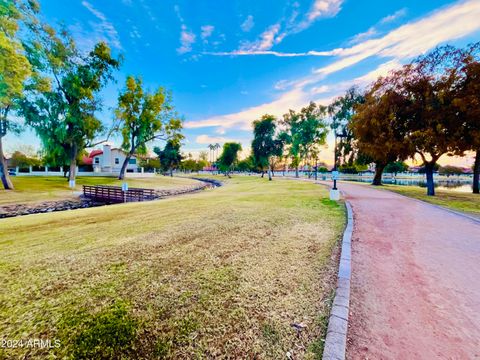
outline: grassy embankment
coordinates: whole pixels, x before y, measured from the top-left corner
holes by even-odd
[[[407,196],[421,200],[457,211],[480,217],[480,194],[465,193],[445,190],[435,190],[435,196],[427,196],[425,188],[413,186],[389,185],[385,185],[384,188],[391,191]]]
[[[0,349],[0,357],[142,358],[214,358],[222,355],[234,358],[285,358],[288,350],[296,358],[320,358],[322,338],[334,284],[336,264],[332,257],[345,223],[344,207],[329,200],[327,191],[321,186],[303,182],[262,180],[256,177],[234,177],[223,187],[181,197],[142,203],[134,203],[12,218],[1,220],[0,245],[0,334],[7,339],[47,338],[60,340],[60,347],[52,349]],[[307,328],[298,336],[291,323],[303,323]]]
[[[74,198],[78,196],[78,192],[82,191],[82,185],[112,185],[121,186],[122,181],[114,177],[78,177],[76,181],[76,188],[73,190],[68,187],[68,180],[62,177],[44,176],[18,176],[11,178],[16,189],[10,192],[0,188],[0,205],[35,203],[45,201],[50,201]],[[187,187],[198,183],[193,180],[185,178],[159,176],[151,178],[136,178],[126,179],[130,187],[137,187],[159,189],[167,189]]]

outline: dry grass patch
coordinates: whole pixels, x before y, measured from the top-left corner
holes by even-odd
[[[182,197],[146,203],[127,204],[21,217],[1,220],[3,230],[0,236],[0,276],[3,286],[0,290],[0,332],[4,338],[14,339],[36,337],[61,339],[61,347],[52,350],[29,349],[2,350],[1,357],[50,356],[73,358],[267,358],[272,359],[285,358],[288,351],[296,358],[320,358],[328,305],[334,285],[336,245],[344,226],[344,207],[328,200],[328,193],[321,186],[303,182],[266,180],[239,177],[228,181],[224,187]],[[291,323],[303,323],[307,327],[299,334],[291,327]]]

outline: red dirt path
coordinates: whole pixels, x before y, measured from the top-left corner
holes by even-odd
[[[347,348],[347,359],[480,359],[480,224],[443,210],[387,191],[378,190],[367,186],[341,183],[339,187],[345,193],[353,208],[355,220],[355,227],[352,240],[352,278],[351,309]]]

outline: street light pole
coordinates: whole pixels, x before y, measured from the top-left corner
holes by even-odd
[[[335,130],[334,151],[334,162],[333,171],[337,172],[337,134]],[[333,190],[337,190],[337,182],[336,175],[333,180]]]

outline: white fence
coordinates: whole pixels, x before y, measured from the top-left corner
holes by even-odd
[[[30,165],[28,172],[21,172],[19,167],[16,168],[16,176],[63,176],[64,174],[63,167],[60,167],[60,171],[50,171],[47,165],[44,171],[33,171],[33,169]],[[76,169],[76,175],[82,177],[80,176],[91,177],[118,177],[119,173],[107,172],[81,171],[80,172],[78,166]],[[131,173],[133,172],[126,172],[124,177],[131,178],[140,178],[153,177],[157,174],[148,172],[144,172],[144,168],[142,167],[139,172]]]

